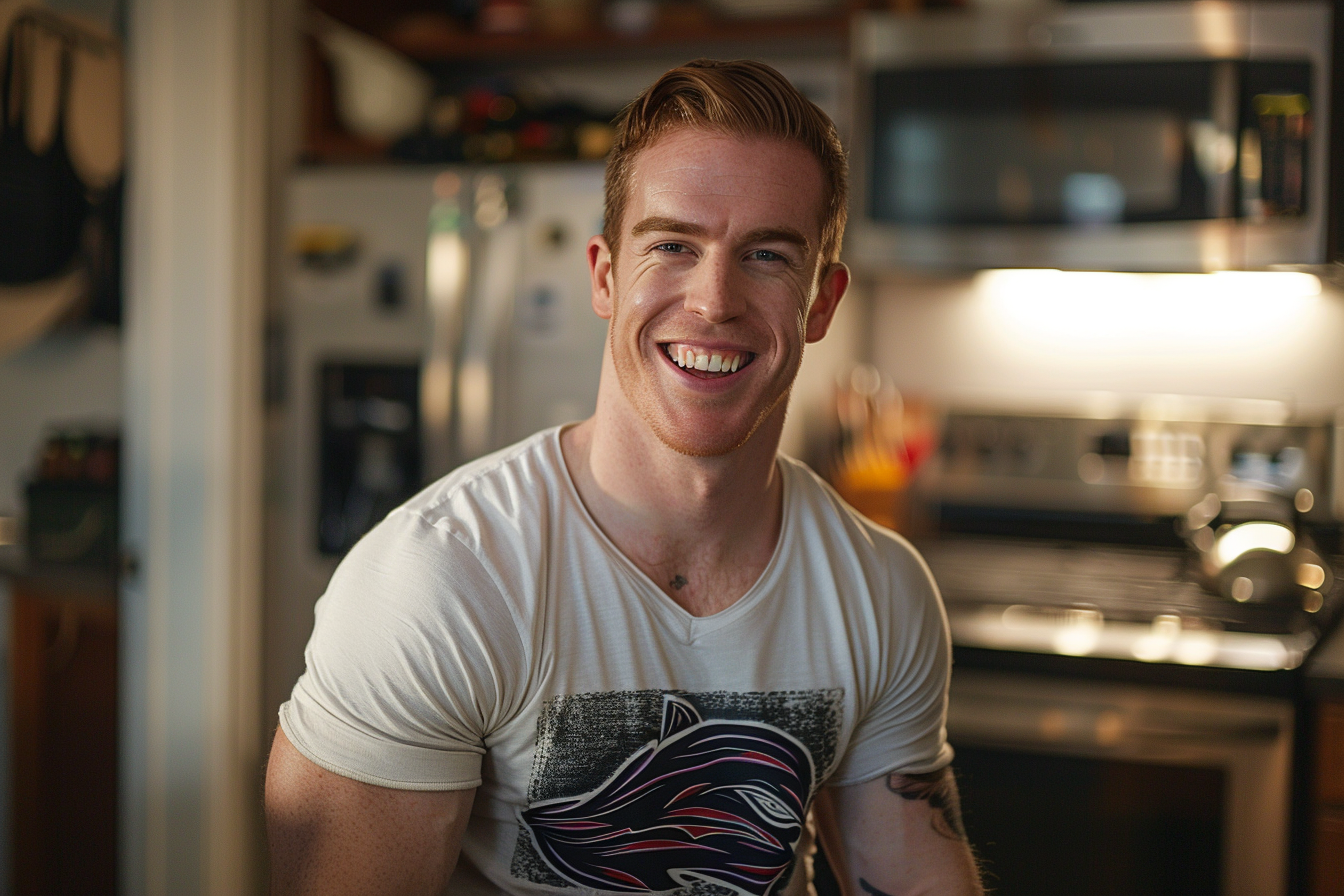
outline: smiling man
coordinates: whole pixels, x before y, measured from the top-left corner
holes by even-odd
[[[922,561],[903,539],[858,517],[804,466],[777,453],[788,397],[807,343],[823,338],[849,281],[838,259],[847,199],[845,158],[831,121],[767,65],[697,61],[667,73],[627,109],[607,169],[606,232],[588,243],[594,310],[610,322],[596,412],[588,421],[550,430],[454,472],[387,517],[342,563],[320,603],[304,675],[284,708],[266,779],[274,893],[563,893],[805,894],[815,826],[848,895],[979,892],[978,876],[961,826],[944,725],[950,651],[942,606]]]

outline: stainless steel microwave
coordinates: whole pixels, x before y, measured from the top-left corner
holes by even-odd
[[[851,157],[854,185],[846,258],[862,266],[943,268],[1034,267],[1152,271],[1202,271],[1324,261],[1327,205],[1331,13],[1325,2],[1164,2],[1051,5],[906,16],[874,13],[857,16],[852,37],[855,112]]]

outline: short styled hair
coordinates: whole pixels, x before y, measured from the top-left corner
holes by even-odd
[[[630,103],[618,118],[616,136],[606,165],[603,233],[614,255],[618,247],[634,164],[639,153],[669,131],[687,126],[744,138],[777,138],[800,143],[818,160],[823,176],[820,258],[828,264],[838,261],[847,215],[849,166],[833,121],[777,71],[764,63],[748,60],[722,61],[700,58],[668,71]]]

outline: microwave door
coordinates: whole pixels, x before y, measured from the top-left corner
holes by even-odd
[[[1023,266],[1132,270],[1193,270],[1320,261],[1323,247],[1330,62],[1328,6],[1313,4],[1177,4],[1095,4],[1048,7],[1009,15],[984,12],[914,19],[868,14],[856,18],[854,47],[856,114],[854,225],[847,249],[860,264],[962,268]]]

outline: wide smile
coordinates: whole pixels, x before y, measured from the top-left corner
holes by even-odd
[[[755,357],[754,353],[736,350],[704,347],[683,343],[670,342],[659,344],[669,360],[690,373],[703,377],[719,377],[728,376],[751,364]]]

